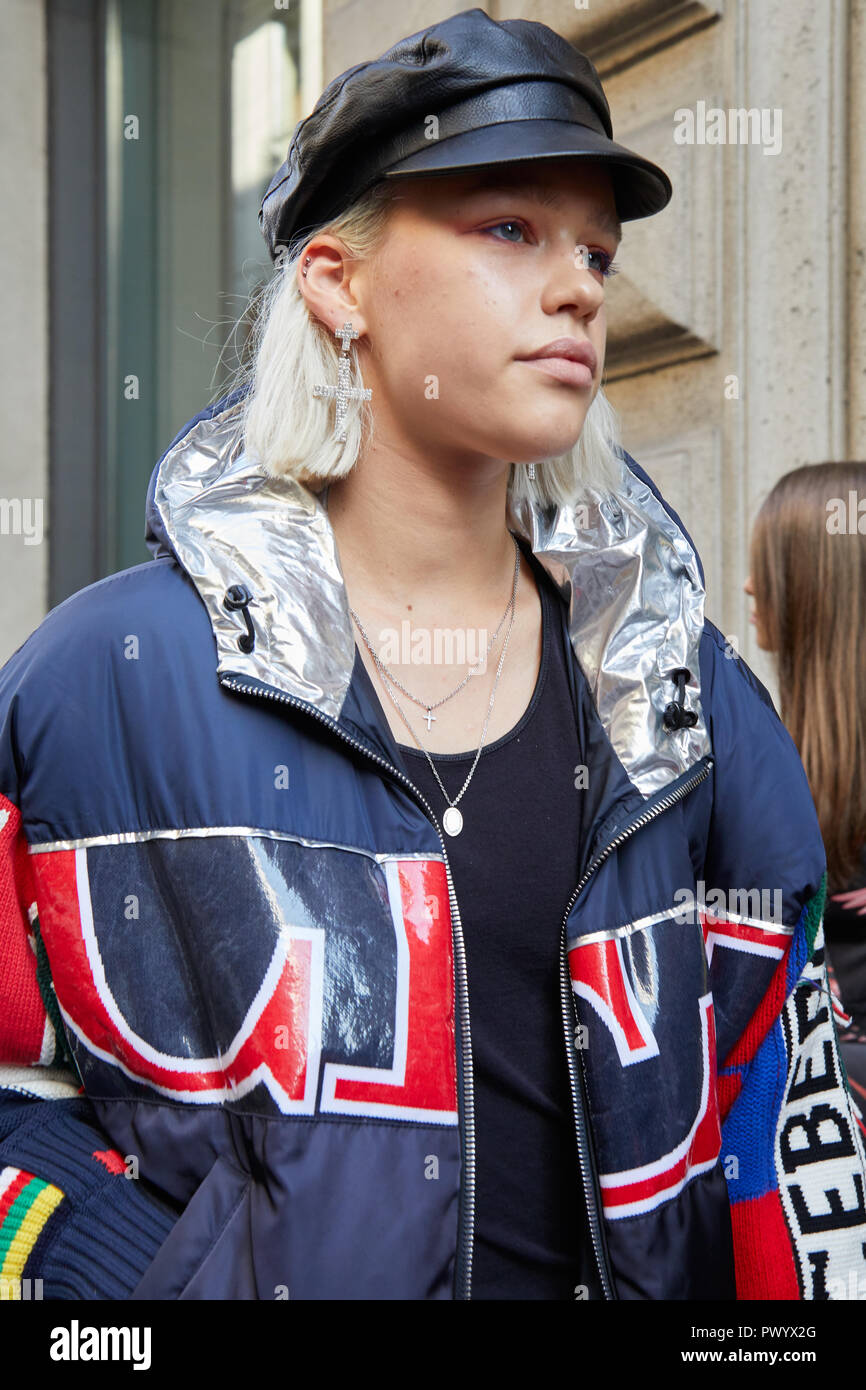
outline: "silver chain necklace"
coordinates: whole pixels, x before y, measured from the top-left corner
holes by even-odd
[[[451,836],[459,835],[463,827],[463,816],[457,805],[467,789],[479,760],[483,746],[495,697],[514,621],[516,609],[515,599],[520,560],[520,552],[518,548],[515,584],[511,602],[511,616],[495,678],[477,752],[471,768],[460,791],[453,801],[449,798],[430,755],[414,731],[395,696],[390,682],[385,675],[377,654],[365,637],[365,640],[390,697],[407,728],[424,753],[448,805],[442,820],[443,829]]]
[[[436,702],[431,704],[413,695],[396,677],[377,655],[362,623],[354,609],[350,607],[350,612],[359,629],[366,644],[381,670],[398,689],[415,703],[425,710],[428,732],[432,723],[436,721],[432,711],[451,699],[463,689],[473,675],[480,662],[473,663],[467,674],[454,690]],[[485,658],[490,652],[509,612],[513,609],[516,597],[520,558],[520,551],[516,539],[512,534],[516,552],[514,577],[511,597],[496,630],[488,643]]]

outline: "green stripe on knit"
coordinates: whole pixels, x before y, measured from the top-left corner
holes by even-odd
[[[29,1210],[41,1192],[50,1185],[39,1178],[32,1178],[21,1190],[9,1209],[0,1228],[0,1267],[2,1267],[9,1248]]]
[[[818,888],[806,906],[805,930],[808,949],[808,960],[812,957],[818,929],[823,917],[826,901],[827,871],[825,870]]]
[[[67,1065],[79,1079],[83,1083],[71,1051],[53,985],[47,952],[43,941],[37,914],[32,923],[36,949],[36,978],[43,1004],[54,1031],[56,1043],[56,1053],[53,1065]]]

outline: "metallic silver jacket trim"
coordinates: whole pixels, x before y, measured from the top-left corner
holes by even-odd
[[[207,607],[218,649],[217,673],[237,672],[311,704],[338,721],[351,679],[356,648],[335,536],[327,515],[327,488],[318,494],[289,478],[271,476],[244,454],[239,436],[241,402],[209,420],[200,421],[163,457],[153,497],[168,538]],[[571,643],[614,749],[634,785],[648,799],[712,751],[700,700],[699,642],[703,628],[705,593],[692,547],[647,486],[619,459],[621,481],[613,495],[586,487],[569,507],[534,509],[527,503],[509,515],[508,524],[527,540],[568,603]],[[668,673],[681,666],[691,671],[685,706],[699,715],[694,728],[666,731],[661,716],[676,692]],[[245,582],[255,599],[248,609],[255,631],[254,651],[246,655],[237,644],[246,627],[222,605],[227,588]]]
[[[211,836],[241,836],[291,841],[312,848],[331,848],[368,857],[379,864],[396,859],[418,859],[426,862],[433,860],[444,862],[442,855],[432,851],[399,851],[375,852],[356,846],[318,840],[268,828],[241,826],[208,826],[188,828],[162,828],[154,830],[121,832],[75,839],[28,845],[28,851],[31,855],[65,850],[124,844],[130,844],[159,839],[201,838]]]
[[[677,905],[645,916],[615,928],[606,929],[570,938],[567,949],[572,950],[583,946],[624,937],[697,910],[704,914],[710,926],[715,923],[730,923],[758,928],[769,934],[792,936],[796,926],[776,923],[769,923],[762,919],[727,913],[723,916],[706,907],[703,902],[697,902]]]
[[[624,937],[644,930],[654,925],[658,925],[683,913],[684,909],[681,905],[656,912],[615,928],[605,929],[583,935],[570,938],[568,942],[569,951],[584,946]]]
[[[770,934],[791,936],[796,929],[796,924],[788,925],[760,918],[756,918],[727,911],[723,914],[712,908],[708,908],[704,903],[699,902],[695,905],[704,913],[710,925],[714,923],[729,923],[754,927]]]
[[[646,484],[633,474],[623,459],[618,459],[620,479],[615,496],[585,487],[570,507],[539,510],[526,503],[512,516],[569,605],[569,630],[573,648],[612,746],[633,783],[648,799],[712,751],[700,700],[699,642],[703,631],[705,594],[693,549]],[[662,715],[676,692],[668,673],[681,666],[691,671],[684,708],[696,711],[699,722],[691,729],[665,730]]]

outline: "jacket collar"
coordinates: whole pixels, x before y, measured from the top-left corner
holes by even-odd
[[[154,554],[172,553],[192,580],[207,610],[217,645],[217,673],[252,677],[339,722],[352,677],[357,649],[325,493],[317,494],[289,478],[272,476],[249,460],[238,443],[239,400],[230,398],[184,431],[156,464],[148,496],[147,541]],[[614,750],[633,784],[648,798],[685,772],[711,750],[700,692],[699,644],[703,628],[705,595],[695,550],[649,486],[632,472],[623,456],[615,495],[585,487],[571,506],[540,509],[526,503],[509,514],[508,525],[528,542],[567,604],[571,645]],[[685,706],[698,715],[694,727],[668,731],[662,714],[676,691],[669,672],[684,667],[691,673]],[[246,630],[241,612],[224,607],[228,588],[243,583],[253,597],[248,610],[256,637],[251,653],[237,645]]]

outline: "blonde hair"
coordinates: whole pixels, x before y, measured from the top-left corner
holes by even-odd
[[[236,377],[235,385],[247,385],[240,428],[244,448],[269,474],[289,476],[317,492],[330,480],[347,476],[372,437],[375,417],[369,401],[349,400],[346,415],[346,442],[334,440],[333,403],[312,396],[315,383],[336,382],[340,343],[335,334],[311,314],[297,284],[297,267],[312,233],[302,240],[280,250],[274,275],[259,291],[251,336],[249,365]],[[537,463],[535,481],[529,481],[526,466],[511,464],[508,497],[514,507],[527,500],[537,505],[571,505],[585,483],[607,492],[615,491],[622,471],[615,454],[619,446],[619,418],[599,386],[578,440],[567,454]],[[381,181],[346,211],[315,231],[331,233],[344,243],[351,258],[366,259],[375,253],[384,235],[394,194],[392,185]],[[364,386],[354,355],[351,386]]]
[[[800,466],[779,478],[756,516],[750,547],[750,566],[756,610],[778,672],[781,716],[797,747],[807,775],[827,854],[829,891],[844,891],[854,874],[866,834],[866,645],[860,637],[866,617],[866,536],[856,528],[841,535],[829,530],[828,513],[831,501],[866,495],[866,462],[838,461]]]

